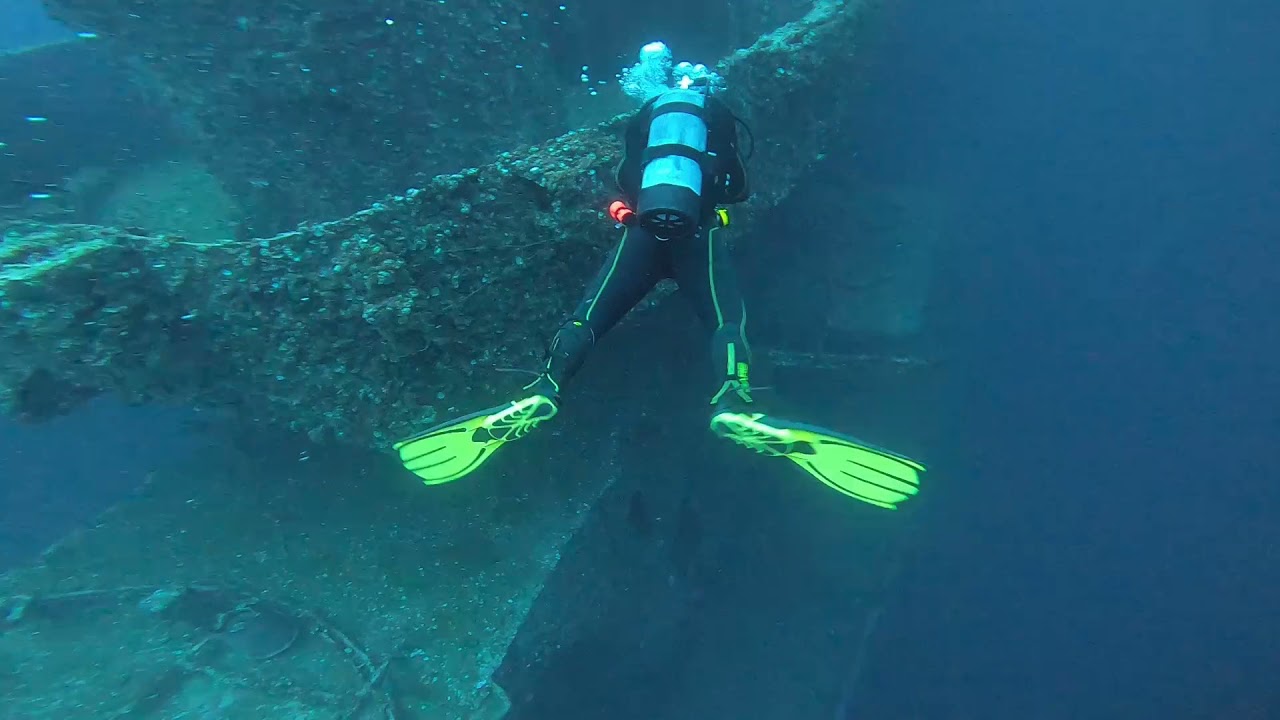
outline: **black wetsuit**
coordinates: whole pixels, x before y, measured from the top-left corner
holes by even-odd
[[[544,375],[559,389],[582,365],[591,348],[662,279],[674,279],[712,336],[712,357],[717,379],[713,402],[720,401],[726,393],[749,402],[747,376],[750,360],[745,334],[746,311],[725,242],[718,236],[722,226],[716,207],[745,200],[748,194],[745,173],[739,150],[736,119],[723,103],[708,97],[705,118],[708,129],[708,155],[704,163],[702,222],[690,236],[662,239],[634,222],[626,227],[623,236],[589,286],[568,321],[558,330],[548,350]],[[626,128],[624,158],[616,173],[617,186],[631,207],[635,207],[641,178],[643,152],[647,145],[651,102],[639,110]]]

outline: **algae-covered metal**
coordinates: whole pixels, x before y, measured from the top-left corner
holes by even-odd
[[[9,350],[0,361],[0,402],[9,413],[36,418],[55,414],[98,392],[118,392],[131,399],[161,398],[235,404],[252,417],[280,423],[312,434],[378,444],[500,392],[507,379],[493,369],[536,364],[548,332],[571,306],[618,232],[602,210],[613,195],[611,171],[619,158],[621,116],[591,128],[572,131],[533,146],[499,154],[487,164],[433,178],[342,219],[309,223],[271,237],[204,240],[82,225],[12,225],[0,250],[0,342]],[[845,116],[844,77],[864,8],[861,3],[821,2],[806,15],[728,57],[717,67],[731,88],[725,98],[754,129],[757,143],[750,167],[755,192],[737,223],[781,199],[821,152]],[[793,113],[802,108],[807,117],[798,124]]]

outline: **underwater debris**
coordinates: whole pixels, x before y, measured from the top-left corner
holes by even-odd
[[[250,659],[258,661],[274,658],[288,651],[298,639],[301,630],[297,619],[267,607],[237,607],[224,621],[223,636],[231,646]]]
[[[9,646],[40,645],[42,633],[60,635],[91,623],[106,608],[125,615],[111,618],[111,625],[129,627],[148,622],[141,617],[192,628],[194,632],[150,632],[141,628],[132,628],[138,637],[170,650],[144,672],[150,678],[141,690],[125,700],[115,716],[146,717],[194,702],[204,689],[191,687],[193,679],[212,680],[222,688],[280,697],[282,685],[254,665],[279,657],[294,647],[303,632],[320,637],[364,678],[342,717],[356,717],[362,707],[373,702],[383,718],[395,719],[397,703],[390,687],[383,684],[389,660],[375,661],[364,647],[322,615],[283,600],[263,598],[245,589],[210,585],[152,587],[135,586],[0,598],[0,613],[4,614],[0,635]],[[222,642],[237,652],[231,656],[209,652],[210,643]],[[314,654],[306,662],[329,663],[333,658]],[[18,629],[30,625],[30,638],[16,637]],[[297,668],[281,668],[285,676]]]

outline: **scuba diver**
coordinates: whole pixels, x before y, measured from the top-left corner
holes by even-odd
[[[748,186],[737,133],[739,119],[714,95],[723,89],[723,80],[704,66],[683,62],[673,67],[671,52],[663,43],[649,43],[640,52],[640,62],[623,72],[623,90],[643,104],[626,126],[624,156],[614,175],[623,199],[610,205],[610,215],[625,231],[575,309],[551,340],[540,372],[516,399],[436,426],[394,445],[404,466],[429,485],[451,482],[476,470],[503,445],[523,437],[559,412],[561,389],[581,367],[592,348],[663,278],[674,279],[711,335],[711,350],[716,374],[709,399],[711,432],[763,455],[787,459],[838,492],[888,510],[917,493],[922,464],[831,430],[767,415],[757,410],[750,383],[751,355],[745,332],[746,311],[720,230],[729,224],[725,206],[748,199]]]

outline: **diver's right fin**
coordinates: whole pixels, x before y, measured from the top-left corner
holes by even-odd
[[[845,495],[881,508],[893,509],[919,492],[920,478],[926,468],[919,462],[877,446],[819,426],[795,422],[754,412],[745,412],[726,409],[713,415],[710,428],[716,434],[760,454],[788,459],[831,488]]]

